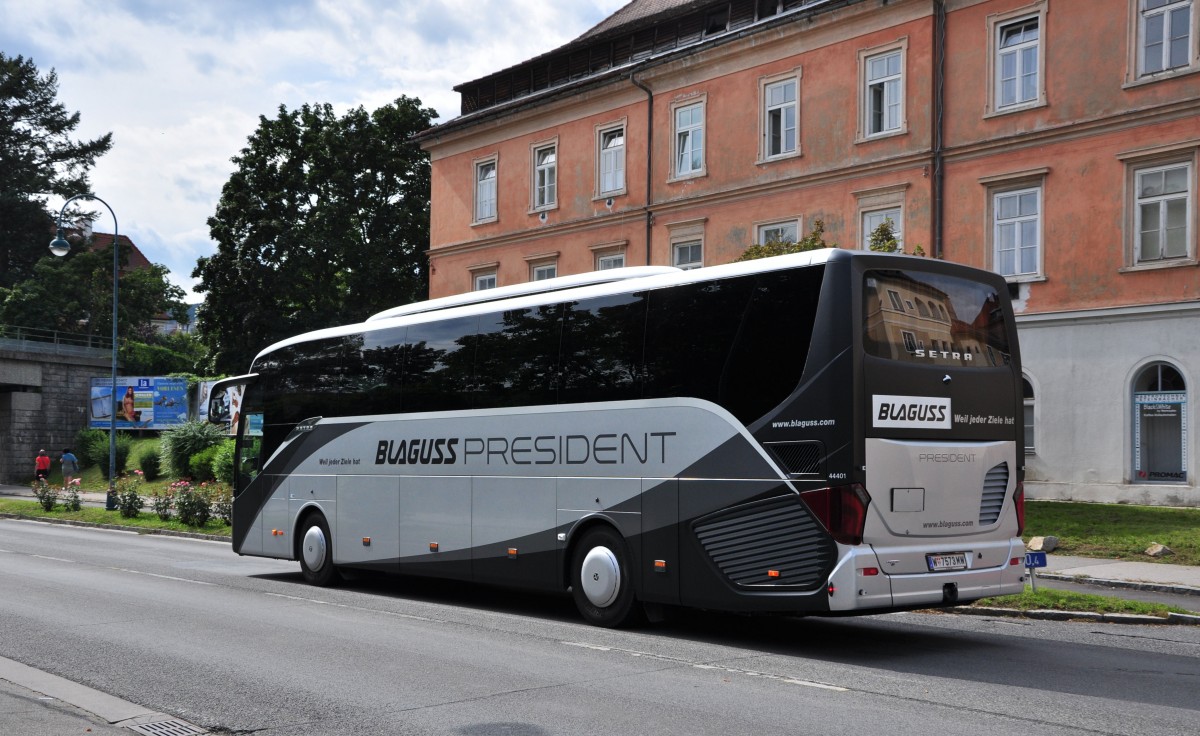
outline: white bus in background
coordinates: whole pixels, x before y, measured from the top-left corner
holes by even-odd
[[[396,308],[358,324],[310,332],[268,347],[255,358],[248,374],[222,382],[244,387],[238,433],[232,548],[238,553],[297,560],[308,582],[329,585],[348,567],[570,593],[585,620],[616,627],[670,605],[743,612],[839,615],[952,605],[1023,590],[1022,393],[1016,330],[1004,280],[994,274],[931,259],[830,249],[686,271],[664,268],[629,269],[540,281]]]

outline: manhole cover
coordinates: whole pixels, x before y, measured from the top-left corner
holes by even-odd
[[[194,736],[208,734],[207,730],[183,721],[174,719],[164,721],[127,726],[129,730],[148,736]]]

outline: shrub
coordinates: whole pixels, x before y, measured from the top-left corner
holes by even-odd
[[[167,461],[169,471],[175,476],[185,476],[190,472],[189,461],[193,455],[209,447],[219,444],[227,438],[224,428],[212,423],[196,421],[190,421],[163,433],[161,437],[163,452],[163,459]]]
[[[206,448],[192,455],[189,460],[189,473],[193,481],[208,481],[214,479],[213,466],[216,457],[220,450],[221,445],[217,444]]]
[[[107,432],[101,431],[97,434],[88,436],[85,440],[89,443],[81,448],[86,455],[93,459],[93,464],[99,466],[105,479],[109,477],[109,437]],[[132,438],[126,433],[118,432],[116,436],[116,475],[121,474],[125,469],[132,444]]]
[[[160,468],[161,460],[159,452],[159,448],[149,448],[139,457],[138,464],[143,474],[144,481],[151,482],[159,478],[161,474]]]
[[[212,509],[213,513],[226,524],[232,524],[232,492],[231,488],[223,483],[218,482],[209,486]]]
[[[93,456],[93,448],[99,449],[102,445],[102,455],[107,459],[108,447],[108,434],[105,430],[85,428],[77,433],[74,446],[77,450],[77,456],[81,467],[89,467],[98,464],[100,456]]]
[[[174,495],[174,505],[180,521],[189,526],[197,527],[204,526],[210,518],[211,510],[207,490],[205,486],[193,486],[187,481],[179,481],[171,485]]]
[[[45,511],[52,511],[57,503],[58,499],[58,490],[52,487],[43,479],[38,479],[33,486],[34,493],[39,503]]]
[[[163,491],[154,490],[151,496],[151,508],[160,520],[167,521],[172,518],[173,495],[170,489]]]
[[[64,488],[62,501],[65,511],[79,511],[82,506],[81,499],[77,483],[73,483],[68,487]]]
[[[220,444],[212,463],[212,473],[217,482],[233,484],[234,459],[235,441],[232,439],[228,439]]]
[[[139,514],[144,505],[144,498],[139,494],[143,475],[142,471],[134,470],[130,475],[122,476],[116,483],[117,501],[117,506],[122,518],[136,518]]]

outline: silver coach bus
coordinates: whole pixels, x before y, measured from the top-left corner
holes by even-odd
[[[1005,281],[995,274],[930,259],[835,249],[824,250],[693,270],[639,268],[572,276],[434,300],[383,312],[360,324],[311,332],[270,346],[255,357],[249,374],[222,382],[243,387],[237,433],[233,547],[238,554],[297,560],[310,584],[329,585],[348,567],[570,593],[587,622],[615,627],[670,605],[730,611],[837,615],[952,605],[1023,590],[1022,399],[1017,338]]]

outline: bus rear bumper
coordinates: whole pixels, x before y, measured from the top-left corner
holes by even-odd
[[[834,589],[829,601],[831,611],[859,611],[907,609],[915,607],[953,605],[986,597],[1018,594],[1024,591],[1025,573],[1023,566],[1010,564],[1011,559],[1023,559],[1024,546],[1018,538],[1009,543],[1010,550],[1003,564],[955,571],[889,574],[880,567],[875,552],[867,547],[852,550],[841,562],[829,579]]]

